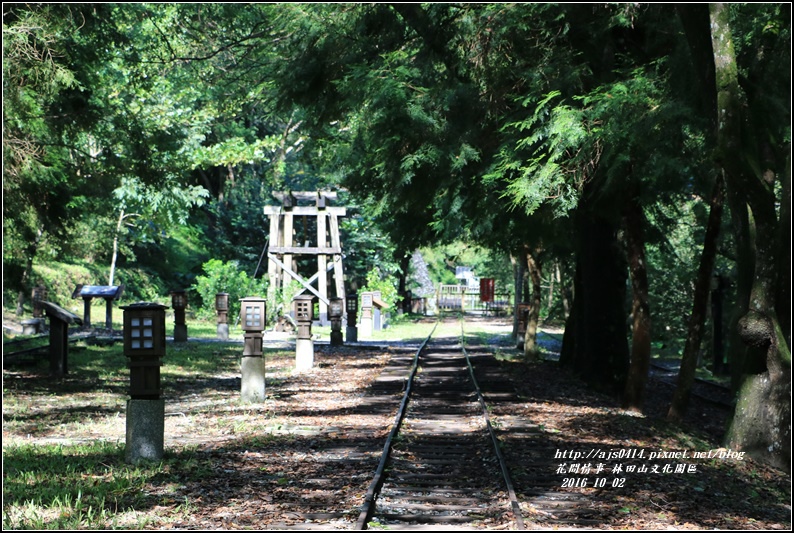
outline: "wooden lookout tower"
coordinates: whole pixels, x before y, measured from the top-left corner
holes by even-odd
[[[338,218],[346,215],[346,207],[333,207],[328,204],[337,198],[337,193],[328,191],[310,191],[306,192],[274,192],[273,196],[280,201],[281,205],[264,207],[264,213],[269,217],[270,227],[268,253],[269,298],[273,298],[284,286],[285,282],[291,277],[303,286],[303,292],[308,291],[318,298],[320,303],[320,322],[324,325],[328,324],[329,287],[329,274],[332,270],[333,285],[336,297],[345,299],[341,243]],[[300,272],[313,272],[308,278]]]

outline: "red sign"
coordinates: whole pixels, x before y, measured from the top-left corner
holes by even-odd
[[[480,300],[483,302],[492,302],[494,299],[495,283],[495,279],[491,278],[480,278]]]

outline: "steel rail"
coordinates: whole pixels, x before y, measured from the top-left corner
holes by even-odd
[[[438,326],[439,322],[437,320],[429,335],[420,346],[415,355],[410,374],[407,380],[402,400],[390,432],[384,445],[383,451],[380,462],[366,495],[356,525],[356,530],[366,530],[375,508],[374,503],[384,482],[384,473],[389,460],[394,439],[398,433],[406,412],[409,399],[412,389],[414,378],[418,368],[419,355],[427,344]]]
[[[465,333],[463,327],[464,321],[461,319],[461,346],[477,395],[478,400],[482,408],[484,417],[500,466],[508,493],[512,510],[516,523],[517,530],[525,530],[525,527],[519,504],[505,458],[501,450],[499,441],[491,424],[486,402],[476,379],[473,367],[467,350],[465,346]]]

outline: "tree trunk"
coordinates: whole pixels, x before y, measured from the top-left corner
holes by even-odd
[[[547,305],[548,313],[551,314],[554,304],[554,291],[556,286],[555,282],[559,283],[559,267],[556,259],[553,264],[553,268],[549,275],[549,285],[547,301]],[[557,275],[555,280],[555,274]]]
[[[122,208],[118,219],[113,241],[112,254],[108,282],[108,286],[113,286],[118,253],[120,234],[123,222],[125,216],[124,209]]]
[[[527,249],[525,254],[530,281],[532,288],[529,313],[524,341],[524,356],[529,360],[538,360],[538,355],[537,346],[536,342],[540,308],[541,304],[541,265],[537,258],[537,252],[531,252]]]
[[[514,341],[518,341],[518,333],[519,311],[518,305],[523,301],[522,297],[523,293],[523,281],[526,265],[524,261],[518,261],[516,257],[519,254],[511,254],[510,259],[513,267],[514,279],[515,300],[513,307],[513,326],[512,337]]]
[[[791,346],[791,307],[792,303],[791,286],[791,253],[786,253],[780,254],[777,287],[778,286],[776,308],[779,321],[788,345]],[[791,215],[791,161],[789,153],[786,163],[786,168],[783,174],[782,200],[780,210],[780,223],[779,250],[786,250],[786,244],[790,248],[792,240],[791,231],[792,222]]]
[[[632,337],[630,363],[622,407],[641,413],[644,401],[644,394],[650,366],[651,346],[651,325],[647,271],[644,246],[643,228],[645,224],[643,211],[635,194],[628,203],[624,219],[628,261],[632,290]]]
[[[626,269],[625,258],[617,237],[619,226],[617,222],[590,211],[584,199],[576,211],[576,267],[573,308],[566,329],[572,326],[572,334],[566,333],[563,342],[563,356],[560,363],[567,365],[595,388],[618,394],[623,392],[629,361],[629,354],[626,331],[625,293],[626,289]],[[592,191],[583,194],[584,198],[592,197]]]
[[[573,290],[573,282],[569,285],[566,283],[562,283],[563,279],[559,263],[558,261],[556,265],[557,273],[557,279],[561,294],[564,318],[566,322],[571,312],[574,291]]]
[[[724,347],[723,308],[724,306],[726,282],[724,277],[719,274],[713,277],[714,281],[711,293],[712,342],[712,349],[713,371],[715,375],[727,375],[726,364],[724,358],[725,352]]]
[[[666,418],[675,421],[681,421],[686,411],[695,375],[698,354],[702,340],[708,299],[708,294],[711,284],[711,278],[715,260],[724,199],[724,186],[722,178],[718,177],[715,182],[710,205],[710,211],[706,229],[702,254],[696,280],[693,307],[688,326],[688,332],[683,353],[675,392]],[[715,335],[721,335],[717,330],[715,324]]]
[[[401,300],[401,309],[403,313],[411,313],[411,303],[407,293],[407,282],[412,254],[410,253],[402,253],[402,256],[399,260],[400,268],[398,276],[398,293]]]
[[[577,331],[578,325],[584,321],[583,315],[580,311],[582,298],[579,295],[583,293],[581,286],[581,275],[577,259],[577,264],[575,268],[572,282],[573,288],[573,296],[570,308],[570,312],[566,320],[560,356],[560,365],[566,367],[574,369],[580,363],[579,350],[577,345],[580,335]]]
[[[20,283],[20,288],[17,297],[16,316],[22,316],[24,312],[24,303],[31,291],[33,285],[32,281],[33,275],[33,267],[34,259],[37,253],[39,244],[43,235],[43,228],[38,228],[34,239],[26,248],[27,253],[26,256],[25,266]]]
[[[725,172],[727,189],[743,196],[749,208],[750,222],[756,229],[752,235],[755,254],[754,274],[747,311],[737,324],[740,337],[750,348],[764,353],[764,371],[744,377],[736,407],[726,438],[726,445],[775,466],[790,470],[791,448],[791,360],[790,347],[781,327],[776,312],[779,258],[790,252],[790,241],[781,243],[776,211],[774,189],[764,176],[754,175],[746,159],[752,157],[751,146],[743,146],[741,129],[743,109],[738,81],[738,69],[730,32],[728,4],[710,4],[711,33],[714,58],[718,113],[718,158]]]

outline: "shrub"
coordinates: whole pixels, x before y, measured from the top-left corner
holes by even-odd
[[[265,297],[267,293],[267,280],[263,278],[258,279],[251,279],[246,272],[240,269],[237,261],[230,261],[225,263],[216,259],[211,259],[203,264],[203,270],[207,275],[196,277],[196,283],[190,288],[197,292],[203,302],[198,310],[199,317],[209,318],[215,315],[215,295],[224,292],[229,294],[229,314],[230,322],[234,321],[239,314],[240,307],[239,300],[244,297],[251,296],[260,296]]]
[[[396,278],[383,278],[379,268],[375,267],[367,273],[366,284],[359,292],[372,292],[381,291],[381,300],[386,303],[390,310],[394,310],[394,306],[398,298],[398,291],[394,282]],[[360,301],[359,306],[360,309]]]

